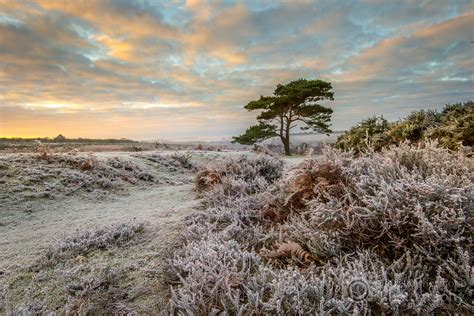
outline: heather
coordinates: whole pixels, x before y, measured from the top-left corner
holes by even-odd
[[[263,171],[262,177],[252,176],[252,181],[240,181],[248,173],[234,168],[235,163],[223,163],[220,168],[203,167],[197,180],[197,190],[203,192],[201,207],[186,219],[183,246],[169,262],[175,276],[169,309],[170,313],[199,314],[259,314],[374,313],[416,314],[439,313],[474,313],[470,298],[472,263],[471,255],[474,164],[463,152],[450,152],[435,141],[428,141],[412,146],[408,142],[357,155],[327,147],[321,156],[307,158],[303,162],[280,175],[279,169],[259,168],[262,160],[275,161],[264,156],[246,162],[245,169]]]
[[[4,200],[19,209],[6,208],[0,232],[10,256],[0,267],[0,310],[5,313],[30,314],[66,313],[75,314],[153,314],[160,310],[165,314],[290,314],[469,314],[474,312],[471,301],[472,267],[471,255],[474,163],[468,152],[447,150],[436,141],[427,140],[413,144],[406,142],[377,149],[371,148],[359,153],[324,146],[322,154],[280,159],[264,153],[208,152],[167,153],[151,152],[128,154],[105,153],[94,154],[43,152],[2,156],[0,171],[7,186],[2,188]],[[60,183],[76,173],[90,181],[66,194]],[[102,188],[98,181],[105,178],[115,185]],[[31,195],[32,192],[52,192],[51,196]]]
[[[238,196],[242,194],[252,194],[261,191],[282,176],[283,166],[283,161],[267,156],[260,156],[254,157],[243,155],[235,158],[231,157],[223,161],[216,161],[204,167],[201,167],[196,176],[195,182],[197,191],[205,194],[209,199],[220,194],[224,196]]]

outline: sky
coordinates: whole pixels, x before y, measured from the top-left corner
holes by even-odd
[[[278,83],[286,83],[299,78],[320,79],[332,82],[336,100],[322,103],[333,108],[332,130],[345,130],[367,116],[380,115],[395,121],[420,108],[441,108],[447,103],[462,102],[474,99],[474,0],[328,1],[174,1],[118,0],[110,1],[0,0],[0,137],[34,137],[64,135],[68,137],[152,139],[222,139],[237,135],[256,122],[256,113],[246,111],[243,106],[262,95],[271,95]]]

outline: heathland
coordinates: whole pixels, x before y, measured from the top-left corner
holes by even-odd
[[[116,313],[213,314],[331,314],[360,313],[388,314],[473,313],[471,290],[473,274],[471,253],[474,200],[474,164],[472,156],[472,103],[447,106],[442,112],[420,111],[399,122],[390,123],[381,118],[367,119],[338,137],[323,139],[304,134],[294,138],[305,139],[291,149],[295,156],[284,157],[278,144],[269,140],[252,147],[216,144],[175,144],[128,142],[79,145],[60,138],[54,141],[26,142],[20,147],[16,139],[3,147],[0,157],[0,313],[30,314],[35,313]]]

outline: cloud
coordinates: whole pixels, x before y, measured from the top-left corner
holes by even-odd
[[[449,66],[456,66],[459,62],[468,63],[472,61],[469,54],[473,51],[472,43],[474,36],[473,30],[474,12],[455,17],[445,22],[420,29],[408,36],[394,37],[385,39],[366,49],[349,61],[347,67],[353,68],[354,77],[350,77],[349,80],[358,80],[370,78],[380,75],[389,76],[415,74],[422,72],[433,72],[444,65]],[[445,72],[454,67],[446,67]],[[435,72],[439,77],[439,71]]]
[[[244,111],[243,105],[262,94],[271,94],[277,84],[300,78],[321,78],[333,82],[336,100],[330,104],[335,110],[333,127],[342,130],[364,117],[379,114],[395,119],[417,108],[441,106],[445,103],[464,101],[473,97],[473,34],[474,8],[471,1],[408,1],[392,2],[369,0],[358,2],[334,0],[281,2],[253,1],[172,1],[168,2],[123,0],[83,1],[27,0],[19,2],[0,0],[0,132],[4,135],[54,136],[60,132],[68,136],[149,138],[198,136],[209,137],[229,137],[241,132],[254,121],[254,114]]]

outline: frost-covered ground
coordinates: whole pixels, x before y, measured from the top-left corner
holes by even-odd
[[[341,132],[336,132],[329,135],[323,134],[291,134],[291,144],[294,146],[298,146],[302,144],[306,144],[311,147],[318,147],[324,144],[330,144],[335,142],[338,136],[342,134]],[[264,144],[281,145],[281,141],[278,137],[274,137],[267,140],[263,141]]]
[[[40,311],[44,308],[53,309],[63,306],[71,298],[67,288],[71,274],[77,278],[93,276],[105,269],[131,269],[128,273],[120,272],[122,282],[117,287],[129,291],[142,291],[143,282],[148,282],[155,290],[137,294],[136,304],[146,300],[145,307],[151,308],[159,306],[165,290],[159,278],[162,253],[172,246],[182,226],[181,220],[196,202],[192,184],[195,166],[187,154],[170,152],[164,153],[149,152],[145,153],[46,154],[9,154],[0,156],[0,285],[7,287],[0,298],[0,311],[15,308],[26,311]],[[74,235],[104,229],[113,229],[122,225],[138,225],[144,224],[143,231],[134,243],[108,249],[107,253],[99,251],[91,257],[88,252],[80,255],[86,260],[77,263],[76,256],[49,268],[41,268],[39,275],[32,272],[32,267],[53,247]],[[80,311],[82,300],[81,303],[70,303],[70,311]],[[117,297],[111,304],[123,299]],[[68,271],[74,266],[75,272]],[[94,296],[83,294],[84,297]]]
[[[0,160],[0,313],[96,313],[116,314],[156,312],[202,314],[226,312],[230,314],[410,313],[450,312],[469,313],[473,311],[469,296],[472,279],[472,261],[469,249],[472,239],[473,176],[474,167],[472,158],[445,150],[430,143],[423,147],[402,146],[379,153],[370,153],[358,157],[327,148],[321,156],[280,158],[251,152],[190,150],[129,153],[61,153],[3,154]]]
[[[250,153],[227,151],[154,151],[138,153],[122,152],[78,153],[48,153],[2,154],[0,158],[0,282],[6,289],[0,297],[0,308],[35,311],[49,310],[61,307],[72,297],[67,289],[72,268],[75,279],[94,275],[105,269],[131,269],[128,273],[120,272],[125,278],[115,286],[126,292],[139,292],[134,299],[114,298],[110,304],[126,301],[128,308],[141,311],[152,311],[167,304],[168,288],[164,281],[163,258],[179,241],[178,237],[183,228],[183,220],[199,202],[194,189],[194,177],[199,166],[209,164],[215,161]],[[105,252],[95,249],[69,259],[38,273],[31,271],[44,254],[71,237],[86,232],[92,233],[102,229],[114,229],[123,225],[141,225],[145,227],[131,243],[113,247]],[[75,295],[75,300],[67,307],[72,311],[82,311],[84,302]],[[107,306],[112,311],[119,311],[121,307]],[[86,298],[95,296],[82,294]]]

